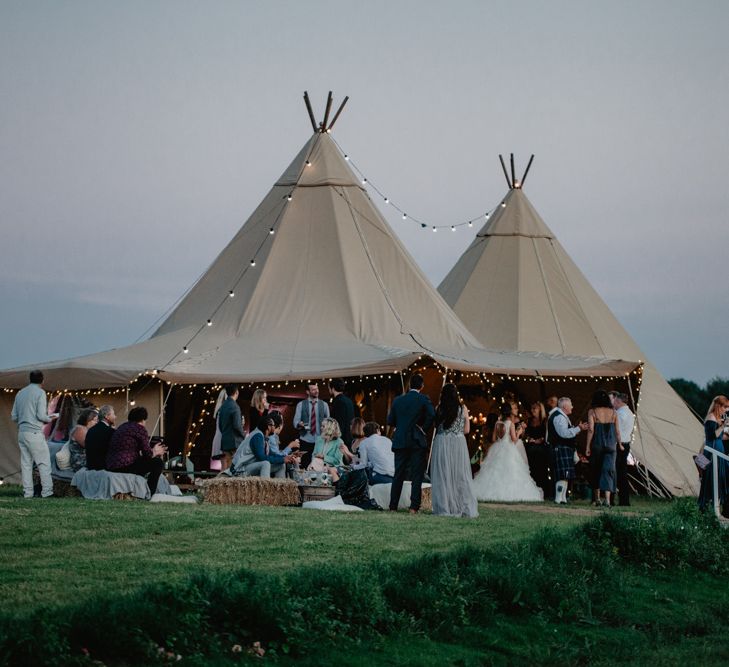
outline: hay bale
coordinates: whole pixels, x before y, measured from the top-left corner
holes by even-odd
[[[287,479],[252,477],[236,477],[220,476],[203,482],[199,485],[204,501],[213,504],[227,504],[289,506],[300,504],[300,496],[297,484],[293,480]]]
[[[53,478],[53,495],[57,497],[81,497],[80,491],[75,487],[71,485],[70,480],[64,480]]]

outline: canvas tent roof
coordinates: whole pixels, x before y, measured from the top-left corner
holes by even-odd
[[[381,215],[327,132],[315,132],[233,239],[150,339],[128,347],[43,365],[47,389],[74,389],[123,385],[155,368],[163,379],[181,383],[319,378],[401,370],[425,353],[450,368],[490,370],[515,373],[615,375],[625,373],[638,365],[635,356],[617,360],[582,355],[567,357],[542,352],[486,351],[472,336],[432,286]],[[0,372],[0,387],[21,387],[27,382],[27,367]]]
[[[645,359],[644,355],[572,260],[533,207],[521,188],[513,187],[487,222],[437,289],[480,342],[500,349],[524,352],[538,350],[548,353],[604,356],[608,358]],[[703,436],[701,425],[652,364],[646,362],[644,369],[638,411],[638,428],[633,446],[634,455],[651,470],[672,493],[681,495],[697,492],[697,475],[690,455],[696,453]]]

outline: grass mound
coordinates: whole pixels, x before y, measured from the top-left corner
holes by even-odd
[[[284,574],[245,570],[227,574],[196,574],[176,584],[155,584],[126,596],[98,597],[85,605],[40,609],[26,617],[5,612],[0,618],[0,661],[6,664],[62,665],[89,664],[93,658],[108,664],[153,664],[169,651],[191,664],[230,654],[230,646],[261,642],[272,655],[307,656],[325,646],[389,636],[425,636],[434,641],[451,639],[455,628],[497,628],[510,618],[513,622],[593,624],[619,620],[613,611],[622,606],[631,586],[630,571],[698,570],[715,575],[729,574],[729,561],[721,559],[729,546],[729,533],[721,529],[712,517],[700,514],[691,500],[677,501],[670,511],[645,519],[603,514],[566,534],[550,528],[527,540],[490,549],[472,547],[384,564],[372,563],[356,566],[330,565]]]

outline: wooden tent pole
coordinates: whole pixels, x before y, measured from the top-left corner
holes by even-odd
[[[509,187],[509,189],[513,189],[512,183],[509,179],[509,178],[505,163],[501,154],[499,154],[499,157],[503,171],[507,184]]]
[[[322,132],[326,130],[330,112],[333,100],[333,96],[332,91],[329,91],[327,101],[324,117],[322,124]]]
[[[332,129],[335,123],[347,102],[350,97],[346,96],[336,112],[331,122],[327,128],[325,128],[327,131]]]
[[[515,178],[514,153],[510,153],[510,164],[511,176],[512,188],[514,188],[516,179]]]
[[[534,158],[534,154],[532,154],[530,158],[527,166],[523,175],[520,183],[520,187],[523,187],[524,183]]]
[[[305,91],[304,95],[304,99],[308,113],[312,126],[314,132],[318,132],[318,128],[316,122],[313,111],[308,94],[308,91]]]

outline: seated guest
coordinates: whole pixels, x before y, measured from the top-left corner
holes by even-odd
[[[364,432],[365,438],[359,446],[359,455],[360,461],[365,467],[370,485],[393,483],[395,468],[394,454],[392,450],[392,443],[390,439],[381,435],[381,427],[375,422],[367,422],[364,426]]]
[[[95,425],[89,428],[85,436],[85,441],[84,446],[86,458],[86,468],[89,470],[102,470],[106,469],[106,460],[110,441],[115,431],[114,426],[116,419],[114,408],[110,405],[103,405],[99,410],[98,421]]]
[[[85,409],[79,415],[76,426],[72,430],[69,437],[70,466],[73,471],[77,471],[81,468],[85,468],[87,464],[86,457],[85,443],[88,431],[96,425],[99,420],[98,412],[94,409]]]
[[[279,410],[270,411],[268,416],[274,421],[274,432],[268,437],[269,452],[273,454],[280,454],[287,456],[300,448],[300,444],[297,439],[293,441],[286,447],[282,450],[280,447],[280,434],[283,428],[283,415]]]
[[[249,416],[248,428],[249,432],[256,428],[261,418],[269,414],[269,404],[267,400],[267,394],[265,389],[258,388],[254,392],[251,401]]]
[[[147,482],[152,496],[156,493],[158,481],[163,469],[164,463],[162,459],[166,451],[166,447],[160,443],[150,446],[150,437],[145,426],[148,415],[146,408],[142,407],[134,407],[129,412],[128,421],[120,426],[114,433],[109,444],[106,463],[106,469],[112,472],[132,473],[144,477],[148,475]]]
[[[365,438],[363,429],[365,424],[365,420],[359,417],[352,420],[350,427],[350,431],[352,439],[350,448],[351,454],[357,455],[358,449],[361,443]]]
[[[296,462],[297,454],[285,454],[271,452],[269,442],[270,436],[274,434],[275,429],[274,420],[271,416],[265,416],[260,418],[257,428],[253,429],[240,445],[234,455],[230,471],[233,476],[247,476],[272,477],[285,478],[286,464]],[[294,448],[298,447],[298,442],[294,440],[295,444]]]
[[[350,461],[353,457],[341,438],[341,433],[338,422],[332,418],[325,418],[321,425],[321,435],[316,437],[311,463],[309,469],[324,471],[328,471],[335,482],[339,479],[340,470],[343,466],[343,460],[345,453]]]

